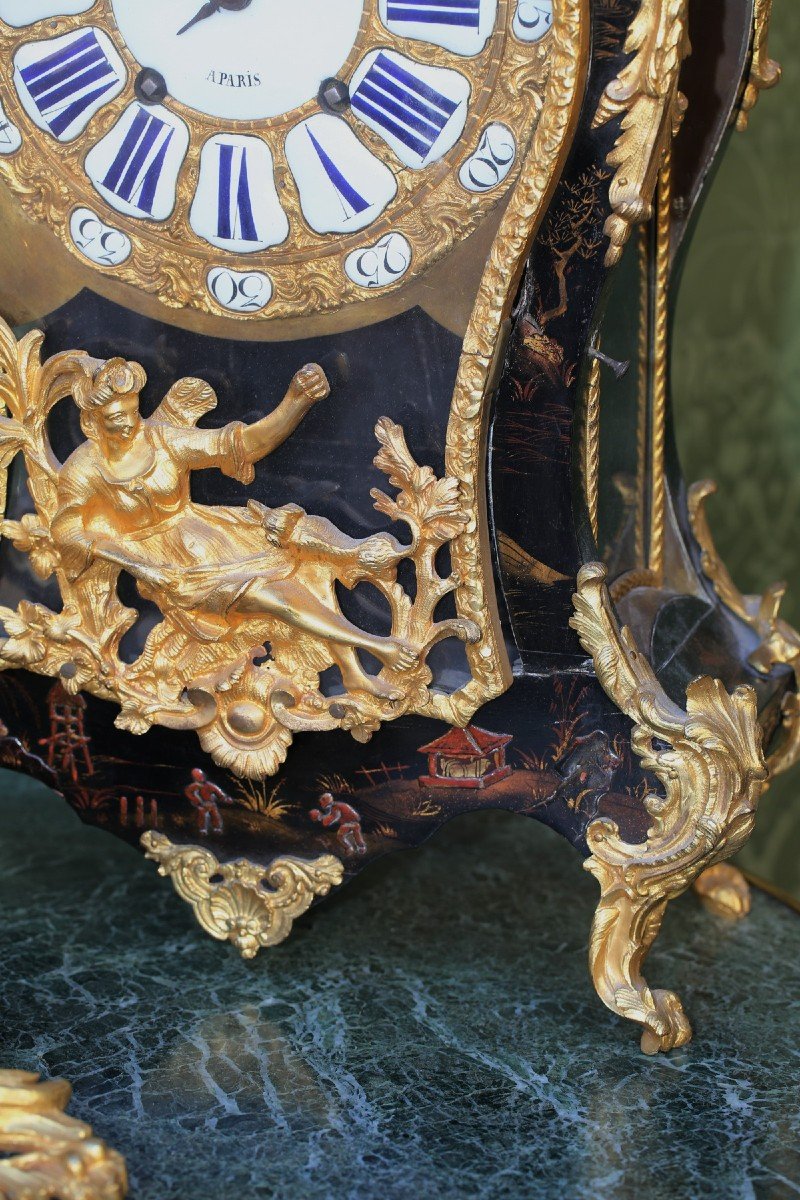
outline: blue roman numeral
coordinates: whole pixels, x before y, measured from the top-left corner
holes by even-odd
[[[362,213],[369,207],[369,203],[346,178],[325,150],[308,126],[306,126],[306,132],[325,172],[341,201],[346,214],[350,212],[356,214]]]
[[[249,183],[246,147],[219,143],[218,207],[217,236],[221,239],[255,242],[259,240],[253,214]]]
[[[168,123],[139,106],[135,116],[102,182],[103,186],[123,200],[145,213],[152,214],[159,181],[174,130]]]
[[[387,7],[387,19],[391,21],[456,26],[478,30],[480,23],[480,0],[389,0]]]
[[[431,149],[458,105],[453,101],[381,52],[375,60],[351,97],[352,109],[369,118],[423,159]]]
[[[56,137],[61,137],[85,112],[94,103],[114,88],[119,81],[115,70],[102,48],[94,30],[89,30],[53,52],[21,69],[20,77],[42,118]]]

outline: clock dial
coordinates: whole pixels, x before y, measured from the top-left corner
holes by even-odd
[[[497,123],[492,123],[483,130],[475,150],[465,161],[459,171],[459,181],[465,189],[478,193],[491,191],[506,179],[516,160],[516,140],[513,133],[507,126]]]
[[[436,44],[459,55],[473,56],[484,49],[495,25],[497,10],[497,0],[380,0],[379,9],[381,18],[388,31],[399,37]]]
[[[86,12],[92,7],[96,0],[0,0],[0,19],[11,27],[20,28],[32,25],[45,18],[78,14]]]
[[[112,0],[113,15],[123,39],[138,62],[162,73],[172,97],[199,112],[228,120],[259,120],[278,116],[315,98],[322,80],[337,75],[355,44],[363,12],[363,0],[254,0],[244,8],[219,9],[201,17],[210,7],[199,0],[143,0]]]
[[[255,137],[232,134],[220,134],[208,139],[201,152],[199,178],[190,213],[190,223],[193,230],[211,245],[236,253],[250,253],[283,243],[289,235],[289,221],[280,204],[274,178],[273,156],[266,143]]]
[[[125,234],[104,222],[94,210],[80,206],[73,211],[70,221],[70,232],[74,243],[80,252],[91,262],[104,267],[121,265],[130,255],[132,248],[132,242]]]
[[[137,101],[127,107],[116,124],[87,154],[84,165],[86,173],[101,196],[118,212],[140,219],[165,220],[172,212],[175,204],[179,171],[189,145],[189,131],[182,119],[161,106],[145,106]]]
[[[396,52],[380,49],[369,54],[358,66],[351,84],[351,104],[356,117],[383,138],[403,164],[414,169],[420,169],[441,158],[456,142],[465,125],[470,88],[469,81],[456,70],[419,64]]]
[[[0,172],[36,219],[47,221],[85,265],[155,293],[165,304],[253,321],[324,313],[406,285],[479,225],[516,181],[541,113],[550,69],[551,0],[292,0],[291,4],[267,0],[0,0]]]
[[[39,128],[51,133],[60,141],[71,141],[83,131],[94,114],[122,91],[125,84],[127,72],[108,35],[100,29],[92,27],[59,37],[24,43],[14,57],[14,79],[19,97],[27,113]]]
[[[512,26],[512,33],[521,40],[533,42],[538,41],[551,28],[553,13],[553,5],[552,0],[517,0]]]
[[[340,233],[356,231],[372,224],[396,195],[397,183],[394,173],[361,143],[350,126],[330,115],[316,113],[293,128],[286,137],[285,152],[298,192],[304,218],[316,233]]]
[[[408,241],[400,234],[395,232],[387,234],[374,245],[360,247],[350,253],[345,261],[345,271],[348,277],[361,288],[382,288],[398,282],[410,268],[413,257],[413,251]]]
[[[2,104],[0,102],[0,155],[6,155],[14,153],[21,148],[22,140],[21,134],[18,128],[8,117]]]

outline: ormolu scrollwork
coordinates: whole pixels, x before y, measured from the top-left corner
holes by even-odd
[[[276,771],[296,731],[343,728],[362,741],[382,722],[408,712],[446,712],[449,697],[431,693],[427,654],[442,638],[478,639],[480,625],[465,618],[436,619],[438,605],[460,582],[455,572],[440,576],[436,563],[438,551],[467,527],[471,517],[462,500],[460,483],[415,463],[399,426],[383,417],[374,430],[380,446],[375,463],[388,477],[396,496],[372,490],[376,509],[411,532],[405,545],[383,531],[358,540],[292,503],[273,509],[253,500],[244,506],[208,506],[191,501],[190,472],[214,466],[245,484],[253,479],[254,465],[289,437],[311,407],[329,394],[322,369],[310,365],[297,372],[282,402],[258,422],[203,430],[196,423],[217,404],[213,390],[198,378],[178,380],[149,419],[141,416],[138,400],[146,378],[140,365],[119,359],[100,361],[76,350],[40,362],[41,333],[30,333],[18,343],[7,326],[0,326],[0,397],[9,415],[0,418],[1,467],[22,453],[35,512],[3,523],[2,529],[42,579],[55,577],[64,603],[60,613],[28,600],[0,612],[7,636],[0,648],[0,667],[16,666],[59,678],[70,692],[85,690],[122,706],[116,725],[138,734],[155,724],[197,730],[201,743],[217,762],[250,777]],[[336,584],[351,588],[367,580],[384,598],[391,629],[385,636],[368,633],[346,618],[337,600]],[[151,629],[135,662],[121,660],[120,641],[136,622],[138,614],[121,603],[116,589],[124,571],[164,617]],[[62,465],[51,449],[46,421],[55,404],[69,396],[78,404],[85,440]],[[319,686],[321,671],[336,665],[345,691],[325,696]],[[416,587],[412,596],[397,578],[403,559],[414,564]],[[364,670],[358,651],[369,651],[382,665],[378,675]]]
[[[727,862],[717,863],[703,871],[693,884],[694,890],[706,907],[717,915],[737,920],[746,916],[750,913],[752,901],[750,886],[746,878],[738,868]]]
[[[243,859],[221,864],[209,850],[199,847],[175,845],[162,834],[150,831],[142,836],[141,843],[148,857],[157,863],[160,874],[171,879],[177,894],[190,904],[201,927],[215,939],[232,943],[244,958],[253,958],[261,948],[277,945],[290,934],[295,919],[306,912],[316,898],[327,895],[331,889],[342,883],[344,872],[342,861],[331,855],[324,855],[312,861],[287,856],[274,860],[267,868]]]
[[[762,90],[767,90],[777,86],[781,77],[781,68],[779,63],[769,57],[768,42],[773,0],[755,0],[753,34],[750,67],[736,120],[736,130],[745,132],[749,123],[749,114],[755,106]]]
[[[762,749],[755,694],[749,687],[739,687],[730,695],[718,679],[698,678],[688,685],[685,710],[668,698],[628,630],[618,625],[605,583],[605,569],[599,564],[588,564],[580,571],[571,624],[593,661],[601,686],[633,723],[632,746],[646,770],[653,772],[662,785],[663,794],[650,794],[644,801],[652,822],[646,842],[635,846],[622,841],[615,821],[599,817],[586,830],[591,855],[585,866],[597,879],[602,890],[590,942],[590,963],[596,989],[608,1008],[643,1025],[642,1048],[648,1054],[682,1045],[691,1038],[691,1027],[676,993],[650,989],[640,969],[658,933],[668,902],[683,893],[705,869],[739,851],[751,832],[759,799],[766,786],[768,773]]]
[[[749,625],[760,638],[761,643],[749,660],[752,666],[766,675],[774,666],[785,665],[791,667],[795,677],[795,691],[787,694],[782,711],[783,735],[768,760],[771,776],[787,771],[800,759],[800,708],[797,703],[800,690],[800,635],[778,613],[787,588],[785,583],[775,583],[762,595],[743,595],[737,587],[715,547],[706,512],[706,500],[716,492],[716,484],[709,480],[695,482],[689,489],[687,500],[690,525],[701,550],[701,567],[722,603]]]
[[[89,1125],[65,1115],[71,1096],[71,1086],[64,1080],[40,1081],[39,1076],[26,1071],[0,1070],[0,1196],[5,1200],[122,1200],[128,1189],[126,1168],[123,1158],[94,1135]]]
[[[652,199],[664,153],[680,124],[687,103],[677,87],[680,66],[689,49],[687,26],[688,0],[641,0],[639,11],[629,27],[625,48],[632,58],[605,91],[594,118],[594,126],[599,127],[615,117],[622,117],[620,134],[606,162],[617,169],[608,193],[613,211],[604,229],[611,242],[605,260],[608,267],[618,262],[633,226],[649,219],[652,214]]]

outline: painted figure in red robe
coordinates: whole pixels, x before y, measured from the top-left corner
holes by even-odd
[[[319,822],[326,828],[336,828],[337,840],[346,853],[364,854],[367,848],[363,836],[361,825],[361,817],[357,810],[343,801],[336,801],[330,792],[325,792],[320,798],[319,807],[311,810],[309,814],[312,820]]]
[[[233,801],[222,789],[208,780],[204,772],[199,769],[192,769],[192,781],[183,791],[196,811],[199,832],[205,836],[211,832],[220,833],[224,832],[223,821],[218,805],[233,805]]]

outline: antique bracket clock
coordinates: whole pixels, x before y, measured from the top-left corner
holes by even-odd
[[[650,989],[640,970],[669,901],[694,884],[720,906],[747,908],[745,881],[722,863],[746,841],[768,778],[797,758],[800,639],[778,616],[781,589],[743,597],[715,553],[703,507],[711,486],[684,487],[672,443],[668,395],[670,312],[680,252],[719,146],[779,75],[766,50],[770,0],[292,0],[0,0],[0,208],[5,240],[0,279],[0,461],[4,515],[0,545],[0,760],[55,787],[83,818],[143,848],[212,936],[250,956],[288,936],[295,917],[388,851],[418,844],[452,816],[479,808],[505,808],[538,819],[565,835],[601,886],[590,951],[593,982],[608,1008],[640,1024],[647,1053],[683,1045],[692,1033],[677,995]]]

